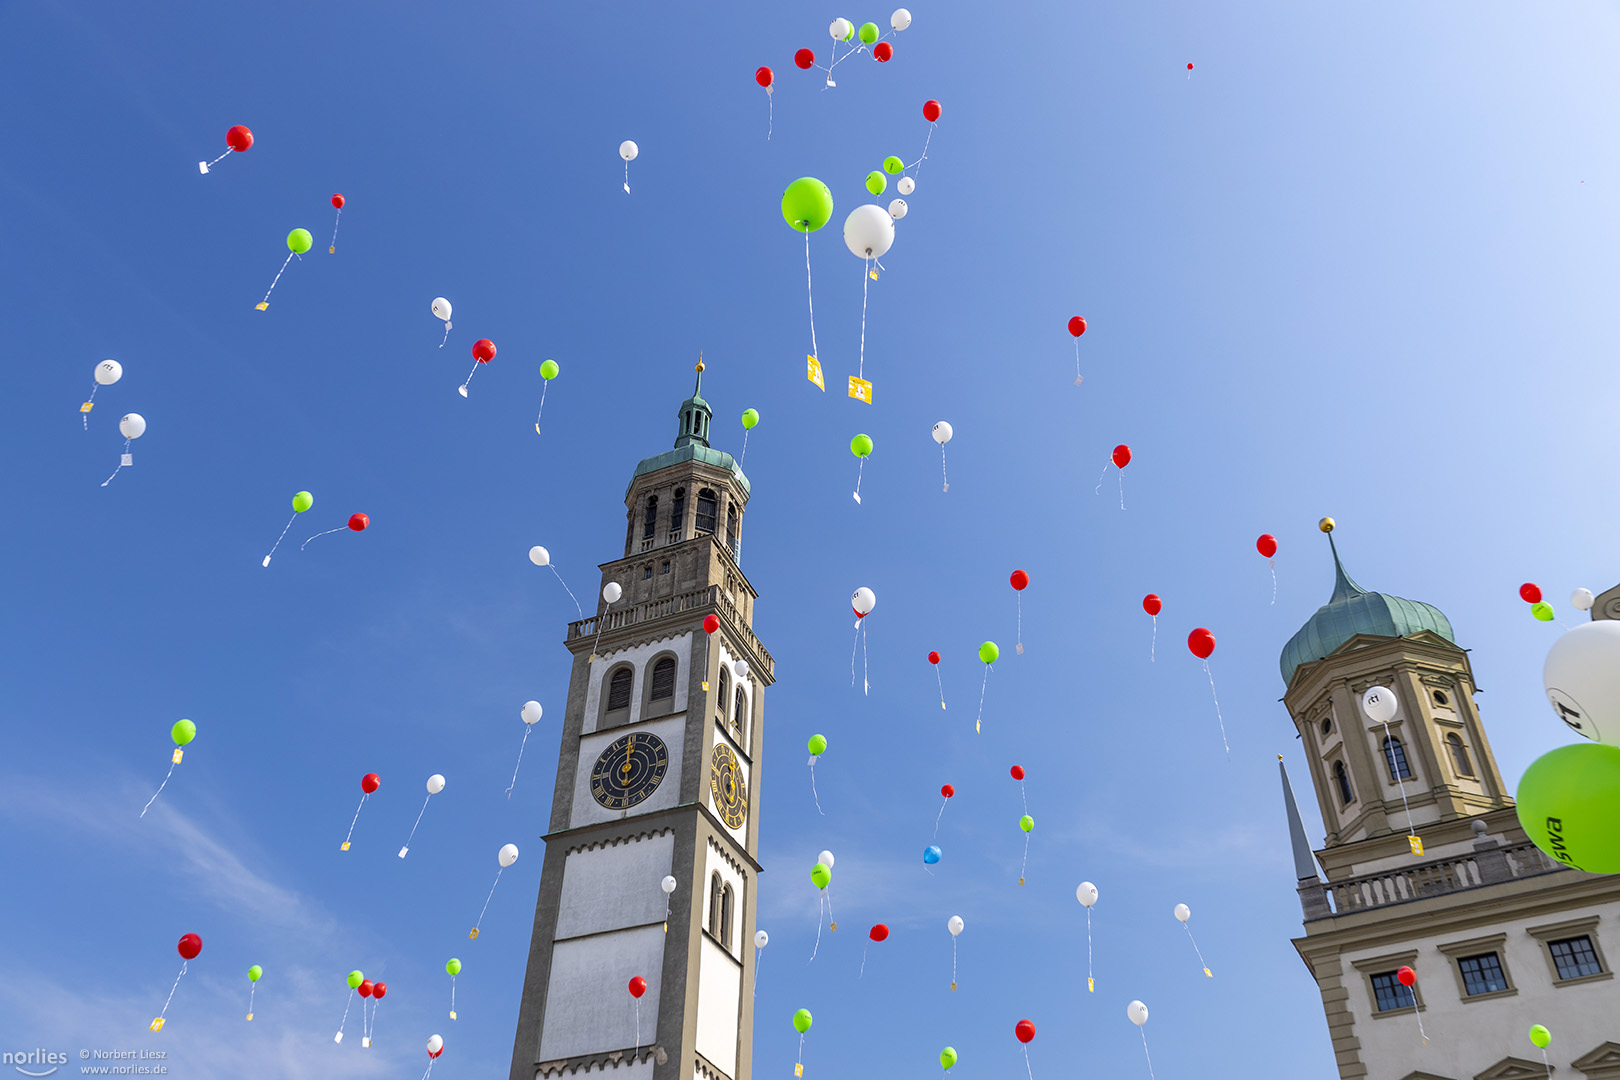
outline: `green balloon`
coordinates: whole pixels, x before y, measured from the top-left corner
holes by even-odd
[[[314,243],[310,231],[300,228],[291,231],[287,236],[287,246],[292,253],[300,255],[309,251]]]
[[[818,862],[812,868],[811,875],[812,881],[818,889],[825,889],[830,882],[831,876],[831,871],[825,864]]]
[[[541,364],[540,371],[542,378],[548,381],[556,378],[560,370],[559,366],[554,360],[548,359]]]
[[[897,175],[903,172],[905,167],[901,158],[891,155],[885,159],[882,166],[884,171],[892,175]]]
[[[982,662],[986,664],[992,664],[999,658],[999,649],[995,642],[991,641],[984,641],[978,649],[978,655]]]
[[[1551,605],[1543,601],[1535,603],[1531,608],[1532,615],[1539,621],[1551,621],[1555,618],[1554,610]]]
[[[792,1019],[793,1025],[798,1032],[802,1034],[807,1032],[810,1028],[813,1022],[812,1014],[806,1009],[801,1008],[794,1013]]]
[[[824,183],[814,177],[804,177],[794,181],[784,190],[781,205],[784,220],[795,230],[803,232],[814,232],[825,226],[832,216],[834,205],[830,191]]]
[[[943,1069],[948,1070],[958,1061],[958,1055],[956,1051],[953,1047],[947,1046],[941,1050],[939,1057],[940,1064]]]
[[[850,441],[850,450],[856,456],[862,458],[869,456],[873,449],[873,442],[869,435],[863,434],[858,434]]]
[[[1544,1026],[1540,1024],[1530,1026],[1529,1033],[1530,1041],[1538,1048],[1545,1049],[1550,1045],[1551,1037],[1550,1031]]]
[[[887,188],[887,181],[885,176],[882,172],[874,170],[866,175],[865,182],[866,189],[873,195],[882,195]]]
[[[1019,820],[1019,827],[1028,834],[1033,830],[1035,823],[1032,816],[1025,814]]]
[[[741,421],[746,431],[751,430],[758,424],[760,417],[757,409],[749,408],[742,415]]]
[[[171,729],[171,737],[176,746],[184,746],[190,743],[196,736],[196,725],[188,719],[181,719],[174,724]]]
[[[826,750],[828,745],[826,738],[820,734],[813,734],[808,741],[808,750],[813,756],[818,756]]]
[[[307,491],[301,491],[296,493],[292,501],[293,509],[298,513],[304,512],[311,508],[313,504],[313,495]]]
[[[875,23],[869,22],[860,26],[858,31],[860,39],[863,43],[870,45],[877,41],[880,33],[878,26]]]
[[[1554,749],[1533,762],[1522,776],[1516,795],[1518,820],[1538,849],[1564,864],[1593,873],[1620,873],[1620,782],[1620,746],[1584,741]]]
[[[262,976],[262,968],[258,965],[253,965],[248,970],[248,977],[251,982],[257,982]]]
[[[462,968],[462,962],[457,958],[452,958],[445,964],[445,969],[447,973],[453,976],[459,974]]]
[[[347,984],[352,989],[356,989],[364,980],[363,973],[359,970],[352,970],[347,977]]]
[[[856,34],[856,27],[852,20],[845,19],[846,24],[849,26],[849,30],[841,40],[848,42],[852,42]]]

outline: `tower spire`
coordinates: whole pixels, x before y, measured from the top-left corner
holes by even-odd
[[[679,412],[680,428],[674,446],[678,448],[694,443],[704,447],[709,447],[708,435],[713,411],[701,395],[701,380],[705,367],[700,350],[700,359],[695,366],[696,380],[693,393],[682,405]]]
[[[1295,798],[1281,754],[1278,760],[1293,858],[1298,880],[1318,880],[1313,854],[1307,840]]]
[[[1344,568],[1332,536],[1335,525],[1334,518],[1324,516],[1319,523],[1319,528],[1327,535],[1335,565],[1336,576],[1335,587],[1330,603],[1348,599],[1353,596],[1365,594],[1366,590],[1352,579]]]

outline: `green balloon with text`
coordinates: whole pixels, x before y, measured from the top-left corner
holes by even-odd
[[[188,719],[181,719],[171,726],[171,739],[177,747],[183,747],[192,742],[196,735],[196,725]]]
[[[1518,820],[1528,836],[1541,851],[1563,864],[1592,873],[1620,873],[1620,746],[1585,741],[1557,748],[1534,761],[1522,776],[1516,795]]]
[[[759,423],[760,415],[756,409],[748,408],[742,415],[741,420],[742,424],[746,430],[751,430]]]
[[[859,458],[863,458],[873,453],[874,445],[869,435],[863,434],[858,434],[850,441],[850,451]]]
[[[860,25],[858,32],[860,39],[863,43],[869,45],[875,43],[878,39],[880,32],[877,24],[871,22]]]
[[[818,862],[812,867],[811,876],[812,881],[818,889],[825,889],[830,882],[831,876],[831,871],[825,864]]]
[[[903,172],[905,167],[901,157],[891,155],[884,160],[882,167],[885,172],[892,175],[898,175]]]
[[[262,976],[262,968],[258,965],[254,965],[249,968],[247,973],[250,981],[256,983]]]
[[[359,970],[352,970],[347,977],[347,985],[352,989],[357,989],[364,980],[364,974]]]
[[[541,364],[540,369],[540,374],[543,379],[549,381],[556,378],[560,371],[560,367],[554,360],[548,359]]]
[[[828,743],[824,735],[818,733],[811,736],[807,743],[808,750],[814,756],[819,756],[827,749]]]
[[[865,188],[873,195],[882,195],[887,188],[887,180],[883,172],[875,170],[868,173],[865,179]]]
[[[814,232],[825,226],[832,216],[834,205],[830,190],[821,180],[811,177],[802,177],[789,184],[782,195],[781,208],[783,218],[790,227],[801,232]]]
[[[462,962],[457,958],[452,958],[445,964],[445,969],[447,973],[453,976],[459,974],[462,969]]]
[[[303,513],[312,507],[314,499],[312,494],[307,491],[298,491],[291,502],[296,513]]]
[[[1019,819],[1019,826],[1023,832],[1029,833],[1033,830],[1035,823],[1033,817],[1026,814]]]
[[[991,641],[984,641],[978,649],[978,655],[982,662],[986,664],[992,664],[999,658],[999,649],[995,642]]]
[[[1540,1024],[1530,1026],[1529,1033],[1530,1041],[1537,1047],[1544,1050],[1550,1045],[1551,1037],[1549,1029]]]
[[[954,1066],[958,1059],[958,1055],[954,1047],[947,1046],[941,1050],[939,1057],[940,1064],[943,1070],[948,1070]]]
[[[308,252],[313,244],[313,237],[307,229],[297,228],[288,233],[286,241],[288,249],[294,254],[300,255]]]
[[[813,1021],[813,1017],[809,1010],[801,1008],[794,1013],[792,1018],[793,1026],[799,1033],[804,1034],[811,1028]]]

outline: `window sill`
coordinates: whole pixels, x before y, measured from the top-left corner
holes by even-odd
[[[1518,994],[1518,988],[1513,987],[1507,989],[1466,996],[1462,998],[1464,1004],[1514,996]]]
[[[1615,976],[1611,970],[1594,974],[1566,979],[1555,979],[1553,985],[1558,988],[1598,982],[1611,979]]]

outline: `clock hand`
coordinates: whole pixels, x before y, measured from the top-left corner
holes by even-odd
[[[630,735],[627,742],[626,759],[625,764],[621,767],[621,772],[627,776],[630,772],[632,767],[631,762],[631,756],[633,752],[634,742],[634,735]]]

